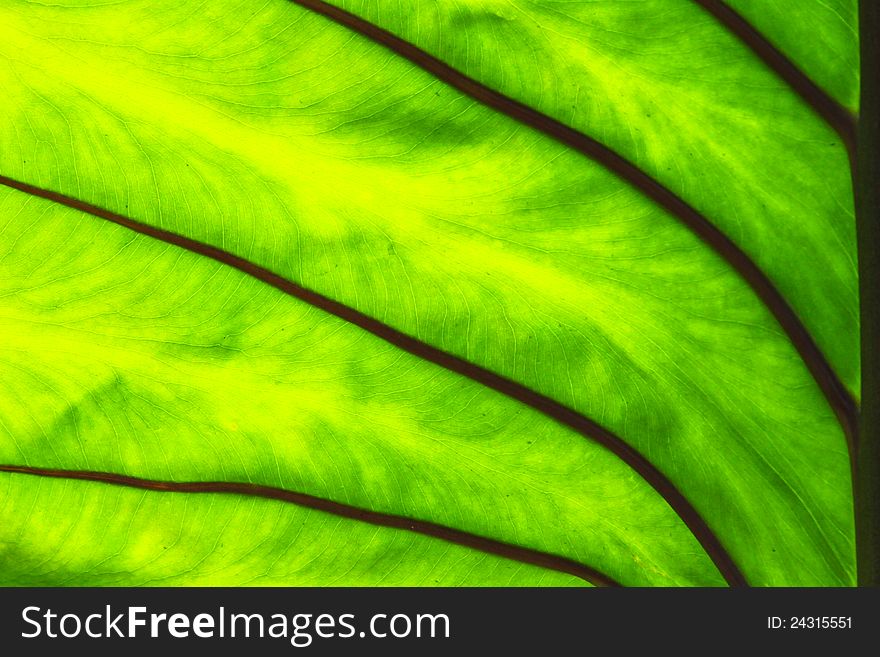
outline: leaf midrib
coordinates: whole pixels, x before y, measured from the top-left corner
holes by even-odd
[[[781,326],[819,387],[842,427],[852,459],[857,447],[858,405],[831,365],[798,315],[768,276],[744,251],[704,215],[660,182],[614,150],[591,137],[521,102],[507,96],[468,76],[406,40],[356,15],[321,0],[288,0],[298,5],[331,20],[376,42],[477,101],[544,134],[600,164],[645,195],[679,220],[731,266],[749,286]],[[811,98],[825,98],[824,93],[803,74],[785,73],[773,67],[789,60],[756,32],[758,38],[745,44],[750,48],[759,41],[767,46],[759,56],[788,84],[803,79],[814,88],[814,94],[804,99],[827,121],[827,117],[811,102]],[[718,2],[706,2],[707,12],[711,6],[729,19],[729,14],[720,11]],[[841,137],[847,146],[854,145],[854,137],[848,141],[846,127]],[[837,105],[829,96],[821,105]],[[850,117],[843,119],[841,126],[853,121]],[[789,62],[787,69],[799,70]],[[804,83],[794,89],[800,94]],[[741,39],[739,31],[730,30]]]
[[[571,575],[599,587],[618,587],[622,585],[609,576],[587,565],[562,556],[496,540],[431,522],[366,509],[287,489],[242,482],[201,481],[180,482],[150,479],[101,471],[53,469],[0,464],[0,472],[32,476],[87,481],[156,492],[187,494],[228,494],[275,500],[377,526],[406,531],[438,539],[485,553]]]
[[[690,530],[730,586],[743,586],[747,584],[745,577],[714,532],[680,490],[642,454],[611,431],[576,411],[519,383],[408,335],[353,308],[308,289],[246,259],[209,244],[154,227],[75,198],[0,175],[0,184],[100,218],[152,238],[187,250],[238,270],[288,295],[335,316],[362,329],[402,350],[481,384],[530,407],[608,449],[635,471],[660,495]]]

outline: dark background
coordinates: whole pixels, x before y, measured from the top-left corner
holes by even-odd
[[[121,655],[160,649],[164,655],[217,654],[273,655],[278,654],[344,655],[349,654],[421,655],[492,654],[630,654],[634,652],[682,651],[709,655],[747,649],[774,650],[840,653],[844,650],[872,645],[880,622],[880,589],[313,589],[0,589],[0,652],[9,655],[81,653],[92,655]],[[147,613],[216,613],[221,605],[230,613],[263,613],[268,618],[272,613],[356,614],[354,625],[363,630],[374,613],[396,614],[445,613],[450,617],[451,639],[385,638],[315,639],[309,647],[295,648],[285,639],[206,638],[72,639],[21,639],[21,633],[35,631],[21,617],[23,607],[34,605],[60,614],[103,612],[108,603],[120,614],[130,606],[147,606]],[[851,616],[853,629],[767,629],[767,616]]]

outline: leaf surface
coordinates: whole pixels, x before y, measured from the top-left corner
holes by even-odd
[[[858,296],[851,178],[844,144],[835,132],[742,41],[694,0],[648,0],[644,2],[499,2],[492,0],[464,3],[448,1],[417,3],[421,12],[400,12],[397,0],[338,0],[332,3],[381,25],[483,83],[601,141],[689,203],[749,254],[787,297],[853,393],[858,389]],[[810,1],[799,32],[779,32],[789,40],[799,40],[810,53],[828,53],[804,42],[802,30],[841,23],[830,21],[818,4]],[[858,52],[849,14],[841,31],[824,37],[842,50]],[[784,4],[770,3],[776,9],[748,11],[776,25],[794,13]],[[857,74],[857,62],[850,53],[844,62],[827,63],[831,70]],[[847,89],[850,101],[858,85],[850,80]]]
[[[363,586],[584,586],[582,579],[402,532],[392,532],[276,501],[223,495],[175,495],[69,481],[37,479],[0,472],[0,489],[5,521],[0,528],[0,542],[12,546],[5,550],[4,559],[19,566],[3,570],[2,583],[8,586],[289,586],[292,581],[304,585]]]
[[[455,88],[388,48],[303,6],[282,0],[201,4],[130,0],[104,6],[69,0],[51,6],[19,0],[0,7],[0,72],[7,120],[0,125],[0,174],[11,187],[0,199],[0,324],[3,336],[0,462],[16,467],[103,472],[164,481],[244,482],[294,491],[364,509],[425,522],[579,563],[625,585],[718,585],[739,575],[754,585],[849,585],[854,579],[852,501],[846,436],[824,389],[778,315],[731,260],[651,194],[577,149]],[[418,3],[418,8],[350,1],[338,3],[412,42],[468,76],[624,156],[636,170],[694,208],[706,225],[726,236],[779,291],[848,391],[858,390],[857,284],[849,167],[841,137],[743,43],[694,2]],[[390,554],[415,540],[413,576],[395,569],[396,582],[425,583],[437,538],[400,539],[386,527],[375,535]],[[166,493],[89,492],[106,484],[79,482],[87,526],[111,496],[156,500]],[[19,515],[35,504],[34,485],[14,484],[4,514]],[[283,555],[284,522],[255,563]],[[444,564],[446,583],[477,583],[468,570]],[[283,294],[266,272],[321,296]],[[328,546],[345,551],[340,535],[320,528],[313,529]],[[294,522],[300,510],[253,499]],[[510,566],[479,555],[488,572],[509,573]],[[107,222],[107,212],[124,217],[139,234]],[[541,576],[525,568],[510,583],[534,583]],[[412,340],[405,349],[388,331]]]
[[[852,110],[858,110],[859,97],[858,0],[783,0],[769,3],[758,0],[726,0],[726,4],[741,14],[764,35],[798,64],[814,80],[831,94],[839,103]]]
[[[0,420],[6,438],[0,446],[0,461],[47,469],[123,473],[153,480],[243,482],[300,492],[365,509],[424,520],[588,563],[613,578],[650,584],[718,583],[718,573],[682,522],[655,491],[613,453],[492,390],[391,347],[375,337],[226,266],[56,204],[3,187],[0,210],[10,250],[2,257],[2,375],[5,401]],[[10,516],[28,516],[32,502],[27,496],[10,501]],[[65,550],[82,550],[73,541]]]

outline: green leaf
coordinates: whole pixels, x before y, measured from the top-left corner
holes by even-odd
[[[856,577],[849,447],[859,386],[858,297],[847,111],[798,87],[808,76],[853,108],[856,38],[846,29],[822,30],[840,59],[820,61],[792,46],[818,13],[788,23],[745,2],[737,8],[801,67],[790,75],[697,2],[671,1],[413,3],[340,1],[341,12],[321,2],[60,2],[49,5],[21,0],[0,5],[0,144],[0,465],[2,470],[0,582],[11,584],[546,584],[703,585],[851,585]],[[268,500],[280,490],[307,497]]]
[[[627,158],[702,213],[748,253],[787,297],[850,389],[858,391],[858,295],[851,176],[842,139],[741,41],[693,0],[648,0],[644,2],[528,2],[512,5],[490,1],[425,3],[425,12],[402,12],[396,0],[338,0],[335,4],[363,16],[414,43],[483,83],[595,138]],[[858,43],[851,31],[833,35],[838,47],[855,53]],[[816,43],[793,30],[786,33],[818,57]],[[857,60],[851,56],[832,70],[857,75]],[[775,16],[791,14],[781,6],[762,14],[770,23]],[[807,14],[801,28],[813,30],[823,23]],[[849,101],[857,89],[857,77],[848,79]],[[807,8],[819,3],[801,2]]]
[[[799,65],[819,85],[825,89],[841,104],[852,110],[858,110],[859,79],[858,0],[782,0],[770,3],[757,0],[726,0],[727,4],[740,13]]]
[[[0,490],[4,499],[34,510],[30,513],[3,515],[7,520],[0,528],[0,540],[11,547],[4,550],[4,558],[17,566],[4,572],[2,584],[21,586],[207,586],[288,586],[293,582],[303,585],[365,586],[411,585],[574,586],[585,584],[578,578],[508,560],[404,532],[385,531],[360,522],[330,517],[321,513],[270,500],[222,495],[174,495],[56,480],[34,479],[1,473]],[[70,546],[93,546],[88,550],[75,550]]]
[[[8,250],[2,259],[2,374],[5,401],[0,416],[5,439],[0,446],[0,461],[47,469],[123,473],[160,481],[246,482],[306,493],[359,508],[416,518],[566,557],[634,582],[676,584],[719,582],[713,566],[682,522],[648,484],[611,453],[534,411],[474,382],[402,352],[354,326],[288,296],[232,268],[56,204],[3,188],[0,204]],[[4,516],[27,518],[35,514],[32,495],[9,498]],[[13,561],[2,577],[24,579],[30,564]],[[281,533],[267,556],[280,559],[290,547]],[[201,549],[215,545],[217,536],[207,533],[195,544]],[[115,535],[126,535],[128,520],[123,514]],[[81,543],[71,541],[63,551],[82,552]],[[221,531],[225,518],[221,513],[212,522]],[[56,548],[49,542],[42,549],[53,555]],[[333,568],[328,583],[340,576]]]

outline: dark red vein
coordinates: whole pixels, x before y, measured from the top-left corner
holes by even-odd
[[[89,481],[159,492],[198,494],[202,493],[231,494],[276,500],[374,525],[412,532],[470,548],[486,553],[572,575],[597,586],[608,587],[621,586],[614,579],[586,565],[564,557],[498,541],[434,523],[363,509],[307,494],[274,487],[246,483],[224,482],[174,482],[148,479],[104,472],[50,469],[0,464],[0,472],[4,472],[46,477]]]
[[[824,120],[838,133],[852,160],[856,149],[856,117],[829,95],[803,72],[799,67],[767,39],[744,18],[722,0],[692,0],[702,7],[749,48],[771,69],[781,78]]]
[[[772,282],[747,254],[697,210],[628,160],[594,139],[534,109],[483,85],[401,38],[363,19],[320,0],[289,0],[359,33],[384,46],[472,98],[541,132],[596,161],[633,186],[677,218],[734,268],[753,290],[773,315],[793,344],[839,420],[852,454],[857,440],[857,404],[791,306]]]
[[[411,354],[475,381],[537,410],[612,451],[648,482],[666,501],[691,531],[728,582],[735,586],[746,585],[746,580],[720,541],[691,504],[669,479],[641,454],[613,433],[586,417],[546,396],[470,362],[422,342],[352,308],[307,289],[247,260],[210,245],[144,224],[85,202],[0,175],[0,184],[25,192],[98,217],[151,237],[212,259],[241,271],[283,292],[348,322]]]

